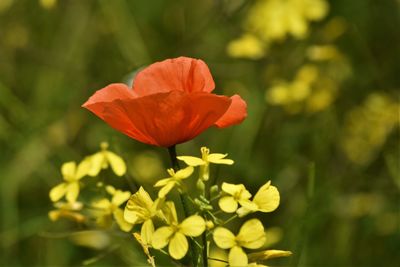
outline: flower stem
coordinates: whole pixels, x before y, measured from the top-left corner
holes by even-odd
[[[168,147],[168,150],[171,162],[172,168],[175,170],[173,171],[178,171],[180,168],[179,163],[177,159],[176,146],[174,145],[170,147]]]
[[[204,267],[208,267],[208,254],[207,247],[208,249],[207,242],[207,238],[206,231],[204,231],[202,235],[203,251],[202,249],[203,265]]]
[[[177,159],[176,146],[174,145],[170,147],[168,147],[168,150],[171,162],[172,167],[176,173],[180,168],[179,163]],[[182,192],[178,195],[180,195],[180,199],[183,207],[185,218],[189,217],[191,213],[190,210],[189,201],[189,197],[186,192]],[[190,247],[190,254],[192,261],[193,266],[198,266],[198,255],[197,250],[193,241],[194,240],[189,239]]]

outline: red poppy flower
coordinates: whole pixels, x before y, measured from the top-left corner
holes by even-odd
[[[155,63],[141,71],[136,76],[131,90],[124,84],[112,84],[96,92],[83,106],[102,119],[112,127],[128,136],[141,142],[157,146],[168,147],[190,140],[212,126],[223,128],[242,122],[247,115],[246,104],[240,96],[236,95],[229,97],[216,95],[211,93],[215,85],[207,65],[201,60],[184,57],[180,57]]]

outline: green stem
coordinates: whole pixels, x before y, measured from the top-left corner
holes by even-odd
[[[202,235],[203,251],[202,249],[203,265],[204,267],[208,267],[208,257],[207,248],[208,248],[207,244],[207,240],[206,231],[204,231]]]
[[[170,147],[168,147],[168,150],[171,162],[172,167],[176,173],[180,168],[179,163],[177,159],[176,146],[174,145]],[[183,207],[185,218],[186,218],[191,215],[190,214],[189,197],[186,192],[182,192],[178,195],[180,195],[180,199]],[[193,241],[191,239],[189,240],[190,244],[190,255],[192,262],[193,266],[198,266],[198,262],[197,261],[198,256],[197,250]]]
[[[228,263],[228,261],[215,258],[210,257],[207,259],[220,262]]]
[[[238,217],[238,215],[236,214],[234,215],[221,224],[221,226],[226,224]]]
[[[170,147],[168,147],[168,150],[171,162],[172,168],[175,170],[173,171],[178,171],[180,168],[179,163],[177,159],[176,146],[174,145]]]

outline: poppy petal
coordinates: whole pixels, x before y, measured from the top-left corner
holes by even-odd
[[[161,93],[133,99],[118,99],[110,103],[104,103],[106,106],[101,117],[112,127],[137,140],[148,144],[167,147],[187,141],[195,137],[208,128],[214,125],[217,120],[224,114],[230,105],[231,99],[223,96],[219,96],[207,93],[194,93],[190,94],[180,91],[173,91],[166,93]]]
[[[231,97],[232,102],[230,106],[226,112],[215,124],[218,128],[224,128],[241,123],[247,116],[247,105],[245,101],[238,95],[235,95]]]
[[[196,92],[211,92],[215,86],[213,79],[207,65],[202,60],[185,57],[178,57],[180,58],[169,59],[152,64],[137,74],[135,78],[132,86],[135,93],[141,96],[152,94],[172,91],[177,90],[177,91]]]
[[[83,107],[89,110],[98,116],[102,118],[101,116],[104,110],[103,102],[110,102],[117,99],[132,99],[136,97],[135,93],[126,85],[121,83],[115,83],[107,86],[95,92],[82,106]]]

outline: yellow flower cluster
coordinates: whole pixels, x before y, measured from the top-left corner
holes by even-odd
[[[341,139],[341,146],[345,154],[349,160],[357,164],[364,165],[371,161],[376,155],[384,144],[387,138],[394,129],[400,125],[399,113],[400,107],[400,103],[388,95],[381,93],[372,93],[367,98],[363,104],[355,108],[348,113],[345,119],[345,123],[343,133]]]
[[[173,188],[177,188],[180,193],[182,190],[182,182],[190,177],[194,171],[194,167],[199,167],[199,180],[207,181],[209,178],[210,168],[210,164],[233,164],[232,160],[226,158],[227,154],[210,153],[209,148],[201,147],[201,158],[189,156],[181,156],[176,158],[183,161],[189,166],[180,170],[168,169],[169,177],[161,179],[155,183],[154,187],[159,188],[157,200],[153,201],[148,193],[142,187],[134,194],[130,198],[125,208],[124,215],[125,220],[132,224],[142,224],[140,236],[138,235],[143,245],[157,249],[162,249],[167,246],[169,255],[176,260],[182,259],[187,254],[189,247],[187,237],[196,237],[202,234],[213,223],[207,221],[202,217],[196,214],[188,217],[179,223],[175,205],[172,201],[164,201]],[[164,225],[155,230],[154,221],[158,220]]]
[[[110,167],[116,175],[122,175],[127,171],[123,160],[114,153],[108,150],[107,144],[101,144],[101,151],[85,158],[81,163],[67,162],[62,167],[62,173],[65,181],[52,189],[49,194],[57,209],[49,212],[50,219],[55,221],[62,217],[83,223],[95,222],[97,226],[109,228],[115,223],[119,229],[125,232],[132,232],[133,236],[141,245],[150,265],[155,266],[155,258],[151,254],[151,249],[157,249],[168,255],[175,261],[181,261],[190,252],[191,265],[198,266],[209,260],[208,254],[210,242],[213,240],[216,246],[222,249],[229,250],[229,256],[226,262],[230,266],[265,266],[259,263],[274,257],[290,256],[292,252],[277,250],[267,250],[250,253],[246,251],[260,249],[268,243],[264,227],[259,219],[252,219],[245,221],[236,235],[226,227],[229,222],[255,212],[272,212],[278,207],[280,200],[279,190],[268,181],[261,187],[254,196],[241,184],[222,183],[221,189],[216,185],[209,185],[212,164],[232,165],[234,161],[227,158],[227,154],[217,153],[211,153],[207,147],[201,147],[201,157],[181,156],[175,158],[189,165],[181,169],[167,169],[168,177],[156,181],[154,186],[158,191],[155,201],[142,186],[133,194],[128,191],[122,191],[102,181],[97,181],[98,187],[107,196],[90,202],[88,218],[80,213],[83,211],[83,204],[77,201],[81,186],[81,179],[87,176],[97,176],[102,169]],[[197,179],[197,183],[200,193],[189,196],[184,183],[192,178]],[[185,212],[184,216],[179,216],[174,201],[170,200],[175,192],[179,192]],[[236,213],[233,217],[226,219],[224,213]],[[57,202],[65,196],[67,202]],[[186,199],[191,207],[188,214]],[[140,224],[140,232],[135,230]],[[218,199],[218,206],[214,201]],[[196,239],[202,235],[202,239]]]
[[[339,89],[340,83],[350,74],[350,69],[346,59],[333,45],[320,45],[318,46],[310,46],[307,50],[307,59],[312,62],[300,67],[292,81],[275,80],[271,87],[267,89],[265,96],[266,102],[272,105],[281,106],[289,113],[294,114],[302,112],[313,113],[321,111],[330,106],[334,100]]]
[[[86,157],[79,163],[73,162],[73,161],[64,163],[61,168],[61,173],[64,181],[51,189],[49,195],[51,200],[56,208],[56,210],[50,211],[49,214],[50,219],[54,221],[62,217],[72,219],[79,222],[82,222],[86,220],[85,216],[79,213],[83,207],[82,203],[77,201],[83,184],[81,180],[87,176],[96,177],[102,169],[106,169],[110,166],[114,173],[119,176],[125,175],[126,170],[126,166],[121,157],[108,150],[108,143],[101,143],[101,151]],[[107,187],[107,192],[113,196],[111,201],[106,198],[96,201],[98,205],[96,209],[101,209],[103,215],[99,216],[104,220],[104,212],[107,214],[113,214],[117,218],[121,218],[121,211],[118,211],[117,207],[127,200],[120,196],[127,195],[124,192]],[[117,220],[117,221],[125,229],[129,228],[122,222]],[[59,201],[64,197],[67,202]],[[130,194],[128,192],[128,199]]]
[[[245,33],[237,39],[232,41],[227,48],[228,54],[233,57],[240,57],[253,59],[257,59],[263,57],[270,43],[274,41],[282,41],[288,36],[292,36],[297,39],[302,39],[307,36],[309,29],[309,22],[314,21],[318,21],[322,19],[327,15],[329,7],[327,1],[323,0],[258,0],[250,9],[244,24]]]

